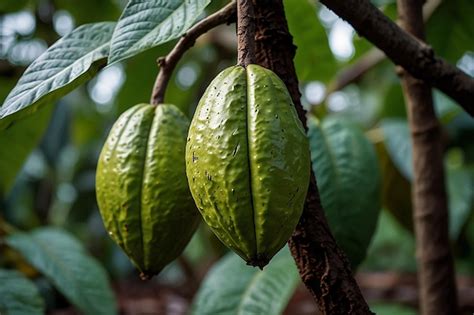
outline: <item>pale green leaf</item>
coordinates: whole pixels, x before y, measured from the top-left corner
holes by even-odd
[[[40,228],[28,233],[15,233],[6,238],[7,245],[15,249],[33,266],[48,278],[53,284],[70,302],[78,307],[84,314],[97,315],[112,315],[117,313],[116,302],[105,271],[100,264],[87,253],[82,245],[68,233],[60,229],[46,228]]]
[[[338,68],[334,56],[330,50],[326,31],[318,19],[316,7],[314,1],[306,0],[285,0],[284,2],[286,15],[288,22],[290,33],[292,34],[297,50],[295,58],[295,67],[300,81],[312,81],[317,80],[325,82],[330,80],[334,75]]]
[[[44,313],[44,303],[35,284],[18,272],[13,270],[0,269],[0,314],[13,315],[40,315]]]
[[[133,56],[141,52],[176,38],[184,34],[195,21],[203,12],[211,0],[180,0],[168,1],[146,0],[130,0],[123,12],[118,22],[113,35],[109,60],[110,64]]]
[[[365,256],[376,226],[381,206],[380,175],[375,149],[359,128],[349,122],[337,117],[328,117],[322,123],[314,119],[309,120],[309,134],[313,169],[316,176],[323,206],[331,229],[337,242],[348,256],[354,269],[358,266]]]
[[[31,152],[37,145],[45,131],[51,117],[53,106],[47,106],[39,110],[36,115],[30,116],[20,121],[9,128],[0,132],[0,148],[8,148],[8,150],[2,150],[0,156],[0,181],[0,197],[6,195],[9,191],[17,174],[20,170],[26,159]]]
[[[71,91],[79,85],[93,77],[100,68],[105,65],[109,50],[109,43],[115,23],[111,22],[100,23],[83,25],[59,40],[29,66],[15,87],[10,93],[0,109],[0,130],[5,129],[14,121],[36,111],[40,107],[51,103]]]
[[[265,314],[274,315],[281,314],[285,308],[295,289],[299,278],[295,263],[286,247],[262,271],[252,267],[245,265],[239,257],[233,253],[229,253],[212,268],[204,280],[194,300],[192,307],[192,314],[199,315],[250,315]]]

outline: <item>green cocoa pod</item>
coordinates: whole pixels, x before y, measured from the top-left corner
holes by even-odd
[[[301,214],[309,182],[310,168],[310,156],[308,140],[285,85],[272,71],[256,65],[250,65],[245,68],[238,66],[230,67],[219,74],[209,86],[199,103],[190,127],[186,152],[186,168],[189,184],[194,200],[205,221],[221,241],[239,255],[251,265],[262,267],[284,246],[295,228]]]
[[[199,223],[199,213],[196,209],[187,184],[185,169],[185,148],[189,121],[176,106],[163,104],[158,106],[140,104],[131,108],[122,114],[113,126],[105,143],[98,162],[96,178],[96,189],[98,205],[106,228],[110,236],[124,251],[140,271],[142,278],[149,278],[158,273],[181,253],[191,238]]]

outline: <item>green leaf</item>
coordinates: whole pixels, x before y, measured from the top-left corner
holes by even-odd
[[[472,176],[469,169],[464,167],[455,168],[447,167],[447,184],[449,196],[449,231],[451,240],[457,240],[463,228],[469,219],[472,207],[474,190],[474,182],[471,176]]]
[[[8,148],[8,150],[3,150],[0,156],[0,181],[0,197],[6,195],[10,190],[18,172],[19,172],[26,159],[33,149],[37,146],[49,123],[52,113],[53,106],[48,106],[39,110],[36,115],[27,117],[6,130],[0,132],[0,148]]]
[[[434,48],[435,52],[454,64],[466,51],[473,51],[474,35],[474,20],[472,17],[474,10],[474,1],[470,0],[451,0],[442,2],[428,22],[427,27],[427,41]]]
[[[411,182],[413,177],[412,152],[410,134],[407,121],[404,119],[385,119],[380,123],[383,133],[385,146],[394,164],[404,177]]]
[[[230,253],[220,260],[209,272],[203,282],[194,300],[191,313],[198,315],[212,315],[216,314],[223,315],[282,314],[298,283],[299,276],[294,262],[287,247],[277,255],[263,271],[245,265],[237,255]]]
[[[354,270],[364,258],[371,239],[375,230],[380,210],[380,176],[376,154],[373,146],[358,127],[340,118],[330,116],[321,123],[315,119],[309,120],[309,132],[313,169],[316,176],[323,206],[331,229],[338,243],[348,256]]]
[[[109,285],[106,273],[100,264],[88,254],[80,243],[68,233],[60,229],[46,228],[40,228],[28,233],[16,233],[6,237],[6,243],[19,252],[33,266],[46,276],[65,297],[85,314],[95,315],[100,314],[117,314],[116,303],[112,290]]]
[[[17,315],[39,315],[44,314],[44,303],[35,284],[18,272],[11,270],[0,269],[0,314]]]
[[[71,91],[79,85],[93,77],[98,70],[105,64],[109,49],[109,43],[115,22],[104,22],[94,24],[87,24],[78,28],[58,41],[30,65],[9,95],[0,109],[0,130],[5,129],[14,121],[36,111],[39,107],[51,103]]]
[[[316,5],[314,1],[304,0],[285,0],[284,3],[286,15],[288,21],[289,29],[292,35],[297,48],[295,59],[295,66],[300,81],[312,81],[317,80],[325,82],[329,81],[334,75],[338,68],[335,58],[330,49],[327,36],[326,31],[318,19],[317,14]]]
[[[182,0],[168,1],[130,0],[123,12],[118,22],[113,35],[109,60],[110,64],[133,56],[141,52],[176,38],[184,34],[195,21],[198,16],[202,14],[206,6],[209,4],[210,0]]]
[[[370,309],[377,314],[390,315],[414,315],[418,314],[416,310],[416,309],[402,305],[397,304],[381,303],[377,303],[370,306]]]

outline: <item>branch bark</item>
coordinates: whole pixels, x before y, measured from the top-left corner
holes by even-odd
[[[411,132],[412,140],[414,180],[412,188],[413,210],[416,241],[418,269],[418,281],[420,289],[420,306],[422,315],[451,314],[457,314],[457,296],[453,258],[450,248],[448,229],[448,208],[445,187],[441,133],[441,129],[434,110],[431,88],[425,83],[413,77],[401,69],[402,84]],[[424,40],[424,28],[422,16],[422,8],[423,0],[398,0],[397,5],[402,28],[419,39]]]
[[[303,281],[310,292],[316,300],[321,311],[325,314],[372,314],[369,309],[352,274],[350,265],[345,255],[337,245],[331,233],[323,211],[315,178],[312,174],[303,214],[297,227],[289,243],[292,254],[296,262]],[[293,99],[300,119],[306,126],[306,113],[301,105],[299,88],[293,61],[296,50],[289,33],[283,7],[282,0],[259,0],[255,6],[256,38],[256,59],[257,63],[274,71],[285,82]]]
[[[254,21],[255,17],[253,0],[237,0],[237,30],[238,52],[238,64],[244,67],[250,64],[255,64],[255,25]]]
[[[322,3],[332,10],[339,16],[349,22],[360,35],[365,37],[382,51],[396,64],[401,66],[413,76],[440,90],[457,102],[462,108],[472,116],[474,115],[474,79],[459,69],[436,56],[431,47],[419,41],[414,37],[404,31],[388,18],[367,0],[321,0]]]
[[[333,80],[329,84],[324,98],[320,103],[324,103],[328,95],[336,91],[338,91],[353,83],[357,82],[369,71],[386,59],[386,55],[382,51],[375,47],[367,52],[356,61],[356,62],[339,72]],[[443,1],[441,0],[428,0],[423,7],[423,18],[426,23],[429,19]]]
[[[235,21],[237,9],[235,0],[215,13],[205,18],[189,29],[185,35],[179,40],[175,46],[166,57],[157,59],[160,69],[154,85],[150,102],[153,104],[158,104],[163,102],[167,86],[173,72],[177,64],[187,50],[193,46],[198,37],[219,25],[224,24],[229,24]]]

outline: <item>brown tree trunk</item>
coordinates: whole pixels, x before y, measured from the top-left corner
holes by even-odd
[[[457,298],[452,254],[450,248],[448,230],[448,214],[444,175],[442,146],[440,126],[434,111],[431,87],[402,70],[401,72],[403,90],[407,109],[412,139],[414,180],[412,188],[412,196],[414,207],[413,211],[416,240],[421,315],[457,314]],[[422,15],[423,0],[398,0],[399,17],[404,29],[419,39],[424,41],[424,29]]]
[[[303,281],[308,289],[316,300],[322,313],[327,314],[372,314],[369,309],[352,274],[349,263],[345,255],[337,245],[329,229],[321,204],[315,177],[312,173],[311,181],[302,217],[289,243]],[[256,45],[256,59],[257,63],[271,69],[283,79],[287,86],[293,99],[301,121],[306,125],[306,113],[301,105],[299,88],[293,61],[296,50],[289,33],[282,2],[281,0],[253,0],[255,17],[256,29],[255,41]]]

